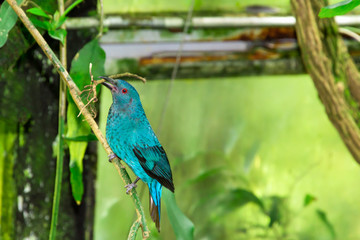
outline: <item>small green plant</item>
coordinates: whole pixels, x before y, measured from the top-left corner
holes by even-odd
[[[72,9],[83,1],[84,0],[77,0],[66,9],[62,15],[60,15],[59,11],[56,10],[54,14],[52,15],[46,12],[40,7],[36,7],[28,9],[27,12],[37,17],[30,17],[30,19],[35,26],[45,30],[48,32],[49,36],[53,38],[54,39],[58,40],[63,44],[66,36],[68,32],[64,29],[59,28],[63,25],[67,18],[66,16]]]

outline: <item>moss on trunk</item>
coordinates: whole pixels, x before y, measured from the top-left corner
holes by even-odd
[[[347,147],[356,161],[360,164],[360,132],[358,127],[359,119],[359,112],[358,108],[360,96],[358,93],[359,78],[359,74],[338,32],[338,28],[333,18],[327,19],[318,19],[318,13],[321,7],[325,6],[328,2],[321,0],[291,0],[294,14],[296,18],[296,27],[297,35],[305,67],[312,78],[321,100],[325,107],[326,113]]]

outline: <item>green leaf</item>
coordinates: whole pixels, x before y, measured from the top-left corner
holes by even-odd
[[[319,17],[322,18],[328,18],[333,17],[339,15],[343,15],[347,13],[352,10],[359,5],[360,5],[360,0],[346,0],[341,2],[324,7],[320,10]]]
[[[192,221],[181,211],[177,204],[173,193],[168,190],[169,189],[164,188],[163,191],[163,199],[164,199],[167,211],[168,217],[173,229],[177,240],[190,240],[194,239],[194,225]]]
[[[55,30],[58,28],[56,27],[60,17],[59,11],[57,9],[53,15],[53,20],[51,22],[51,26],[50,30]]]
[[[91,134],[84,136],[68,137],[64,137],[64,139],[68,141],[85,142],[96,141],[98,140],[96,136],[95,135],[91,133]]]
[[[90,83],[89,65],[90,61],[93,65],[92,72],[95,76],[100,76],[104,74],[105,53],[96,39],[95,39],[85,45],[76,55],[72,61],[71,66],[70,75],[80,90]],[[83,192],[82,174],[83,170],[83,160],[88,142],[72,141],[68,141],[70,156],[71,185],[73,196],[76,202],[80,203],[82,198]],[[78,109],[70,95],[68,93],[68,101],[67,120],[68,118],[66,138],[78,138],[83,136],[87,136],[91,134],[91,130],[88,124],[84,121],[82,116],[78,118],[79,109]]]
[[[55,159],[56,158],[58,154],[59,144],[60,140],[59,139],[59,133],[54,140],[52,144],[52,151],[53,151],[52,155]]]
[[[6,1],[4,1],[1,6],[0,11],[0,49],[6,43],[8,36],[9,31],[15,26],[17,20],[17,16],[16,14]],[[16,0],[17,4],[20,5],[23,1],[24,0]]]
[[[64,11],[63,16],[66,16],[72,9],[83,1],[84,0],[78,0],[76,1],[72,4]]]
[[[223,215],[233,211],[244,206],[248,203],[254,203],[260,207],[262,209],[264,209],[264,206],[261,200],[253,193],[247,190],[239,188],[240,189],[235,189],[230,191],[226,193],[218,203],[217,205],[222,207],[222,212],[221,210],[220,215]]]
[[[75,201],[79,204],[81,202],[83,193],[83,184],[82,180],[83,164],[83,159],[87,146],[87,142],[79,142],[71,141],[67,143],[69,147],[70,157],[70,164],[69,162],[70,170],[70,180],[72,189],[72,193]],[[73,137],[79,135],[83,135],[87,134],[91,131],[90,128],[86,122],[81,120],[84,118],[76,118],[78,111],[78,107],[74,104],[69,104],[67,112],[67,116],[68,120],[67,124],[68,126],[67,137]]]
[[[46,30],[50,30],[51,28],[51,26],[49,22],[47,21],[41,21],[33,17],[31,17],[29,18],[34,25],[39,28],[45,29]]]
[[[82,163],[80,164],[76,161],[71,161],[69,165],[70,165],[70,180],[72,191],[73,197],[77,204],[80,205],[81,203],[82,197],[84,190],[82,176],[83,169],[82,168]],[[82,154],[81,153],[82,150],[83,152],[83,146],[78,146],[80,147],[78,153]],[[86,151],[86,146],[85,149]],[[81,166],[81,170],[80,168]]]
[[[55,29],[59,28],[66,20],[68,18],[65,16],[61,16],[58,21],[55,21],[54,24]]]
[[[323,224],[324,224],[331,235],[332,237],[332,239],[335,239],[336,238],[336,234],[335,230],[333,226],[328,219],[326,213],[323,211],[319,209],[316,210],[317,215]]]
[[[286,202],[286,198],[278,196],[270,196],[272,197],[268,198],[270,205],[265,212],[269,217],[270,218],[269,227],[272,227],[275,223],[279,223],[281,225],[285,223],[289,212]]]
[[[53,18],[55,21],[59,20],[60,16],[60,14],[58,10],[56,10],[53,16]]]
[[[40,8],[31,8],[27,10],[27,12],[32,14],[38,16],[44,17],[48,19],[51,19],[51,17],[44,11]]]
[[[316,199],[313,195],[307,194],[306,195],[304,199],[304,207],[308,206],[310,204],[316,200]]]
[[[187,181],[187,184],[194,184],[205,181],[206,180],[219,174],[223,169],[223,167],[217,167],[209,170],[205,171],[201,173],[197,176],[194,178]]]
[[[252,145],[251,147],[247,152],[245,156],[244,164],[243,169],[245,173],[249,173],[249,172],[254,161],[257,153],[259,152],[260,144],[260,142],[259,141],[255,141]]]
[[[64,29],[59,29],[55,30],[49,30],[48,32],[50,36],[54,39],[59,40],[63,45],[64,43],[64,41],[67,34],[67,31]]]

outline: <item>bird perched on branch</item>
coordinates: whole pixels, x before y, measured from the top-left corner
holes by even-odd
[[[139,95],[135,88],[124,80],[116,80],[106,77],[99,77],[105,80],[102,84],[111,90],[113,101],[108,114],[106,129],[106,138],[114,154],[124,161],[133,171],[137,175],[137,179],[132,183],[126,186],[128,194],[132,188],[136,187],[136,183],[140,179],[146,183],[149,187],[150,201],[149,205],[151,218],[155,223],[158,230],[160,232],[161,194],[163,186],[174,192],[174,187],[171,170],[167,156],[164,150],[153,131],[143,109]]]

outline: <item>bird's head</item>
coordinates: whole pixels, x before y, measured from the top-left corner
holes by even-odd
[[[125,110],[136,105],[141,104],[140,101],[139,95],[135,88],[132,85],[125,81],[120,79],[116,80],[106,77],[98,77],[106,80],[102,84],[107,87],[111,91],[113,99],[113,104],[119,108],[123,110]]]

